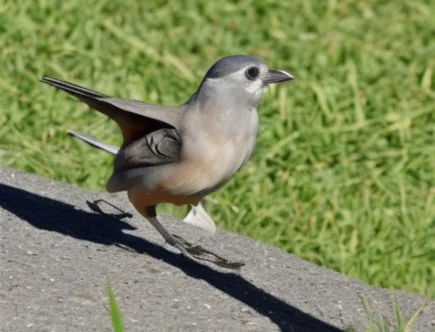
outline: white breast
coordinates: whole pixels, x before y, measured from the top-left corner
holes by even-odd
[[[217,127],[219,123],[213,124],[213,131],[196,131],[195,135],[186,135],[183,142],[182,161],[168,172],[166,177],[167,189],[175,194],[184,195],[202,192],[210,192],[227,182],[242,165],[247,161],[253,150],[255,143],[258,124],[258,116],[256,110],[251,110],[246,115],[242,126],[234,127],[238,130],[229,131],[224,128],[221,130]],[[224,135],[216,136],[220,132],[225,133]]]

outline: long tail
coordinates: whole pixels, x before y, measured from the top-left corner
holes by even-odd
[[[95,98],[102,98],[107,97],[106,95],[93,91],[77,85],[64,81],[57,79],[44,76],[40,80],[40,81],[53,86],[69,93],[77,97],[84,96],[82,97]]]
[[[80,139],[92,146],[100,149],[113,154],[115,155],[119,152],[119,148],[116,147],[102,142],[88,136],[86,136],[71,130],[68,130],[68,134],[75,137]]]
[[[109,117],[117,123],[121,130],[124,141],[122,145],[126,145],[136,140],[146,134],[157,129],[164,127],[172,127],[178,130],[185,111],[185,107],[168,107],[150,104],[137,101],[113,97],[96,92],[72,83],[49,77],[44,76],[39,81],[55,87],[70,94],[86,104],[91,108]]]
[[[48,84],[68,93],[73,96],[77,98],[81,101],[85,103],[91,108],[100,112],[110,117],[114,120],[119,123],[120,114],[124,113],[122,109],[109,105],[106,101],[109,97],[109,96],[90,90],[72,83],[49,77],[44,76],[39,80],[42,82]],[[125,120],[125,113],[124,118]]]

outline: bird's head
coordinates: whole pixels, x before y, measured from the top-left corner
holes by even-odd
[[[233,100],[237,105],[244,101],[255,108],[265,88],[270,84],[285,82],[295,78],[286,71],[274,69],[269,69],[267,65],[260,59],[254,56],[242,55],[230,55],[219,60],[210,67],[205,76],[198,90],[199,94],[207,98],[211,98],[215,100],[224,99],[231,102]]]

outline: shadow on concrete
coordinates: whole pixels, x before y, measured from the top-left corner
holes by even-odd
[[[125,230],[136,229],[120,219],[113,216],[78,210],[72,205],[48,198],[20,189],[2,184],[0,184],[0,206],[37,228],[60,233],[77,239],[107,245],[115,245],[148,255],[180,269],[187,275],[193,278],[204,280],[210,285],[247,305],[262,315],[267,317],[283,331],[309,332],[318,331],[327,332],[341,330],[317,319],[305,313],[257,287],[237,274],[218,271],[206,266],[189,260],[178,254],[173,253],[142,238],[121,232]]]

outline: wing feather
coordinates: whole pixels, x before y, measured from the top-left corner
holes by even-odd
[[[111,97],[85,88],[68,82],[48,77],[42,77],[41,81],[64,91],[76,97],[90,107],[108,116],[115,121],[116,121],[120,128],[124,139],[123,146],[130,144],[139,138],[157,129],[172,127],[171,128],[178,129],[185,110],[184,106],[176,107],[168,107],[150,104],[137,101]]]

